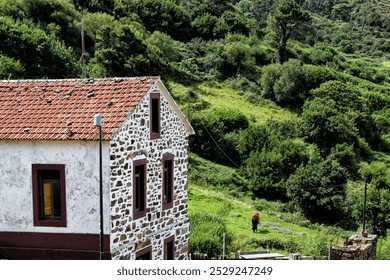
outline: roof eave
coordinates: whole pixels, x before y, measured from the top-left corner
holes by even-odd
[[[161,80],[162,79],[157,79],[155,83],[155,84],[159,90],[167,101],[170,106],[175,112],[185,127],[188,136],[193,134],[194,136],[195,132],[188,119],[181,110]]]

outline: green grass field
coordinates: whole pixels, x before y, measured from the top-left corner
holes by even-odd
[[[290,253],[298,253],[317,258],[326,257],[327,251],[330,245],[341,244],[351,233],[332,227],[311,224],[298,214],[283,212],[280,208],[282,207],[281,203],[274,202],[270,202],[263,200],[253,201],[247,198],[238,198],[227,194],[219,190],[215,190],[209,186],[201,186],[196,184],[190,183],[189,188],[189,213],[204,212],[213,215],[219,215],[224,212],[228,231],[233,235],[233,241],[229,250],[231,255],[236,251],[255,251],[260,248],[267,249],[272,252],[277,252],[286,255]],[[251,231],[251,215],[254,210],[260,212],[260,222],[257,234]]]
[[[188,90],[196,93],[198,99],[208,104],[208,108],[203,109],[205,113],[213,110],[222,108],[240,110],[251,121],[263,123],[270,119],[277,120],[286,120],[297,117],[296,114],[280,107],[273,103],[260,97],[257,98],[255,103],[250,102],[244,93],[242,94],[238,94],[237,90],[233,89],[227,82],[216,85],[211,85],[204,83],[191,87],[186,87],[182,85],[170,82],[170,90],[172,94],[178,102],[183,112],[188,112],[187,96]],[[192,108],[191,112],[193,113],[194,109]]]
[[[317,259],[326,258],[329,246],[343,244],[345,238],[357,233],[344,230],[335,226],[328,226],[311,223],[297,211],[293,211],[289,206],[279,202],[273,202],[262,199],[252,200],[248,194],[240,193],[245,186],[245,179],[241,178],[237,170],[210,162],[192,154],[190,158],[189,183],[189,201],[188,208],[190,217],[196,213],[205,213],[215,216],[223,215],[228,233],[232,236],[232,241],[227,249],[229,257],[233,257],[235,251],[256,251],[261,248],[286,255],[290,253],[299,253],[304,256],[313,257]],[[204,83],[189,87],[170,82],[169,89],[184,113],[188,113],[188,93],[194,94],[195,97],[191,99],[191,115],[196,111],[208,112],[220,108],[240,110],[252,122],[264,124],[270,119],[282,121],[297,118],[297,114],[282,108],[271,102],[256,96],[256,102],[249,102],[252,93],[239,92],[231,87],[229,82],[208,84]],[[251,229],[251,214],[257,210],[260,214],[260,222],[258,232],[254,234]],[[384,245],[378,246],[378,253],[383,259],[390,255],[388,242],[381,240]],[[382,67],[387,68],[390,64],[384,63]],[[210,228],[210,236],[214,228]],[[219,240],[222,244],[222,235]]]

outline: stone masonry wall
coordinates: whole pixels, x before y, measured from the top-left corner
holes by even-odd
[[[329,253],[329,259],[332,260],[372,260],[376,259],[376,244],[378,239],[376,235],[369,235],[365,236],[361,235],[354,235],[349,238],[343,246],[331,246]]]
[[[136,252],[146,247],[152,246],[152,259],[164,259],[164,240],[172,236],[175,238],[175,259],[188,259],[189,222],[187,212],[187,201],[188,142],[187,133],[183,124],[164,98],[161,93],[160,97],[161,115],[161,139],[150,140],[149,125],[149,94],[147,94],[136,107],[122,127],[118,131],[113,138],[110,145],[110,160],[111,174],[110,178],[111,222],[111,247],[112,259],[135,259]],[[147,215],[134,221],[133,217],[133,178],[132,174],[133,161],[139,159],[147,159],[147,196]],[[174,201],[173,208],[166,210],[162,210],[162,160],[165,153],[174,154]]]

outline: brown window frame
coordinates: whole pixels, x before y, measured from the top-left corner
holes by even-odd
[[[169,154],[164,154],[162,164],[163,171],[162,172],[162,206],[163,210],[166,210],[173,207],[174,195],[174,157],[172,154],[168,153]]]
[[[161,136],[161,100],[160,93],[158,92],[151,92],[150,95],[150,125],[150,139],[152,140],[159,139]]]
[[[147,169],[146,165],[147,163],[146,159],[142,159],[133,161],[133,216],[134,220],[146,216],[146,201],[147,203],[146,195],[146,191],[147,187],[146,178]],[[138,174],[137,169],[143,173]],[[139,169],[140,167],[144,169]]]
[[[174,235],[169,237],[164,240],[164,260],[174,260],[175,258],[175,237]],[[170,251],[171,255],[169,256],[168,257],[169,252],[169,248],[171,252]],[[169,246],[172,246],[170,249]]]
[[[153,260],[152,251],[152,246],[148,246],[148,247],[142,249],[136,252],[136,260],[140,260],[141,257],[147,254],[149,254],[150,258],[146,260]]]
[[[34,226],[62,227],[67,227],[66,206],[66,190],[65,169],[65,165],[61,164],[32,164],[32,180],[33,202],[33,212]],[[48,218],[48,217],[44,215],[43,211],[43,180],[41,177],[43,171],[59,171],[59,179],[51,180],[44,180],[47,182],[54,182],[60,184],[60,193],[61,213],[59,217]]]

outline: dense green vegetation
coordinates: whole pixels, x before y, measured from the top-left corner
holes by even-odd
[[[261,201],[270,207],[280,206],[285,215],[305,222],[301,226],[320,225],[336,227],[341,231],[361,231],[364,180],[368,183],[367,218],[367,231],[381,235],[382,248],[388,248],[385,238],[390,228],[390,172],[390,3],[385,0],[166,0],[103,0],[99,1],[65,0],[0,0],[0,79],[82,77],[82,57],[86,60],[86,77],[160,75],[190,119],[197,133],[191,139],[191,182],[196,190],[206,185],[239,197]],[[200,236],[207,224],[220,224],[221,228],[215,228],[217,235],[229,228],[229,219],[218,216],[218,211],[206,214],[193,212],[190,207],[193,230],[192,238],[200,250],[209,250],[218,239],[213,239],[201,244],[207,235]],[[234,233],[227,238],[232,243],[239,239],[240,233]],[[81,30],[84,30],[85,49],[82,54]],[[210,164],[215,164],[214,168],[223,172],[217,174],[210,170]],[[256,236],[251,236],[253,244],[261,243]],[[289,240],[291,247],[287,251],[297,249],[294,242]],[[380,253],[382,257],[389,256],[384,249]],[[267,210],[255,203],[250,206]]]

